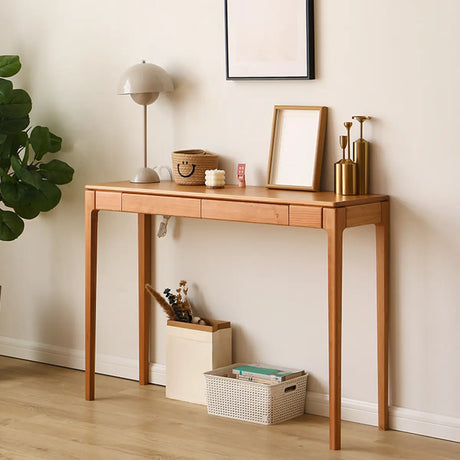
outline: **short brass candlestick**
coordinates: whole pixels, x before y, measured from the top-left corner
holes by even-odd
[[[369,186],[369,142],[363,138],[363,122],[372,118],[368,116],[353,116],[352,118],[357,120],[360,124],[360,138],[353,143],[354,160],[356,161],[357,166],[358,170],[357,191],[358,194],[367,194]]]
[[[342,150],[342,159],[334,164],[334,189],[336,194],[342,194],[342,185],[343,181],[342,176],[342,166],[345,162],[345,150],[347,146],[348,142],[347,136],[340,135],[339,138],[339,143]]]
[[[350,131],[352,124],[352,122],[344,122],[344,126],[346,127],[347,131],[347,136],[348,154],[348,158],[346,159],[351,159],[350,152],[351,145],[350,138]]]
[[[345,159],[341,166],[342,174],[342,195],[356,195],[356,188],[357,166],[351,158],[350,149],[350,129],[352,125],[352,122],[345,122],[344,125],[347,130],[347,137],[348,154],[347,159]]]

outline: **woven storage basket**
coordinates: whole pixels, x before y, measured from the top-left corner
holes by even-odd
[[[210,371],[205,373],[208,411],[209,414],[247,421],[267,425],[279,423],[304,414],[307,380],[308,374],[283,382],[271,385],[262,383],[258,383],[237,379],[232,373],[232,369],[242,364],[238,363]]]
[[[177,184],[186,185],[205,185],[205,170],[216,169],[218,164],[218,155],[201,150],[180,150],[172,153],[172,166],[174,179]]]

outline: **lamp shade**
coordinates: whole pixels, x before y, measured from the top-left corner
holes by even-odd
[[[143,62],[135,65],[127,69],[121,77],[118,88],[118,94],[125,95],[130,95],[137,103],[144,105],[150,104],[156,100],[160,92],[172,91],[174,89],[172,80],[165,70],[159,66]]]

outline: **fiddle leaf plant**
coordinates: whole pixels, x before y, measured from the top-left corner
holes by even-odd
[[[41,126],[29,127],[30,121],[29,114],[32,108],[32,102],[28,93],[21,89],[15,89],[12,82],[8,78],[18,73],[21,68],[19,57],[14,55],[2,55],[0,59],[0,203],[4,205],[0,210],[0,240],[9,241],[16,239],[24,231],[24,219],[33,219],[42,212],[46,212],[54,208],[59,202],[61,198],[61,192],[58,186],[72,182],[74,170],[66,162],[56,159],[46,162],[42,159],[49,153],[57,153],[61,149],[62,139],[53,133],[46,127]]]

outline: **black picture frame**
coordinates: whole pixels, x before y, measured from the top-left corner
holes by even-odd
[[[314,6],[314,0],[225,0],[225,36],[226,58],[226,80],[308,80],[315,79]],[[290,56],[283,61],[283,55]],[[291,46],[294,40],[296,46]],[[277,24],[272,23],[279,20]]]

